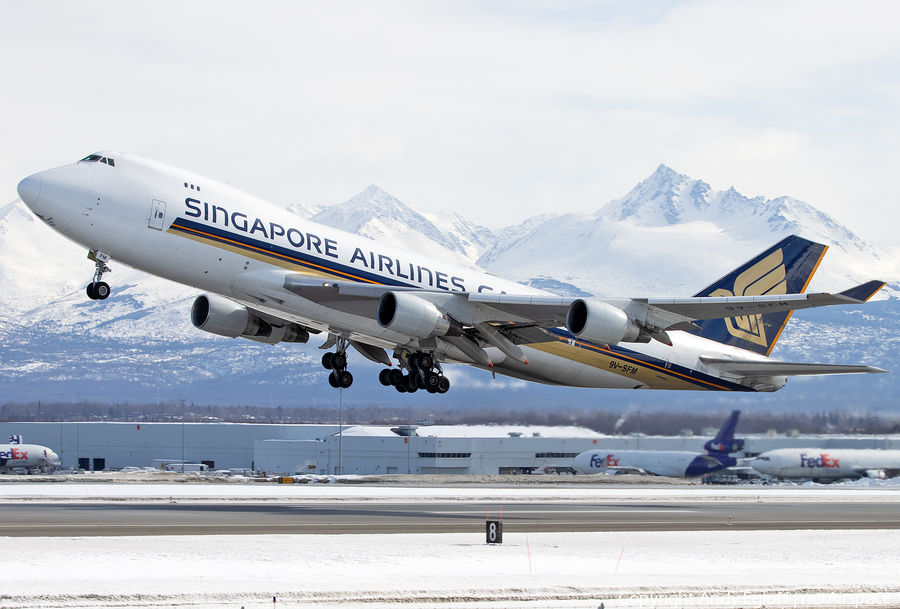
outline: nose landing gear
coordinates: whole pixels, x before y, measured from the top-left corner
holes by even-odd
[[[101,281],[103,274],[113,271],[105,264],[110,260],[110,256],[97,250],[90,250],[87,258],[95,262],[95,272],[91,283],[87,284],[86,293],[89,298],[93,300],[104,300],[111,294],[110,286],[105,282]]]

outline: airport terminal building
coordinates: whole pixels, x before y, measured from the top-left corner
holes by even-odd
[[[1,436],[20,435],[24,442],[46,446],[59,453],[63,469],[118,469],[129,466],[145,467],[167,462],[206,463],[210,469],[244,469],[274,473],[354,474],[431,473],[469,474],[527,473],[541,469],[548,471],[570,471],[572,458],[587,450],[694,450],[700,452],[710,436],[606,436],[582,427],[535,427],[508,425],[462,426],[419,425],[389,427],[320,425],[296,425],[221,423],[39,422],[0,423]],[[817,435],[800,436],[737,434],[746,440],[744,451],[734,456],[747,457],[778,448],[861,448],[900,449],[900,435],[877,436]]]

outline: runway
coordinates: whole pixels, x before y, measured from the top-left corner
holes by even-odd
[[[504,532],[533,533],[658,531],[900,529],[900,508],[895,502],[762,502],[726,502],[569,503],[558,501],[532,501],[524,503],[421,502],[347,504],[322,502],[269,504],[165,503],[4,503],[0,520],[0,536],[29,537],[196,535],[469,533],[483,531],[487,515],[503,521]]]

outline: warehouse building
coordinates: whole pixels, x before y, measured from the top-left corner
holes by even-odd
[[[229,423],[17,422],[0,424],[0,436],[21,435],[24,442],[48,446],[60,455],[63,469],[118,469],[129,466],[145,467],[166,462],[206,463],[210,469],[246,469],[276,473],[355,474],[428,473],[469,474],[524,473],[535,471],[569,471],[573,456],[588,450],[702,450],[702,446],[712,436],[606,436],[582,427],[535,427],[508,425],[468,426],[415,425],[390,427],[372,426],[344,426],[342,434],[338,425],[290,425]],[[900,436],[822,435],[738,435],[746,440],[744,452],[735,456],[753,456],[771,449],[792,447],[900,449]]]

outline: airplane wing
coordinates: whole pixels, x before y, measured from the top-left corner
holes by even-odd
[[[793,376],[816,375],[874,373],[886,373],[887,371],[876,367],[860,365],[841,365],[806,363],[720,359],[701,356],[700,360],[705,364],[722,372],[739,376]]]
[[[327,307],[347,313],[376,318],[380,300],[387,294],[405,292],[412,296],[434,303],[438,310],[469,329],[469,336],[476,334],[483,340],[496,346],[509,355],[522,360],[521,352],[513,348],[518,341],[510,339],[510,326],[553,327],[565,326],[579,338],[600,344],[616,343],[620,340],[607,340],[607,325],[631,325],[639,334],[633,339],[637,342],[646,342],[652,338],[671,345],[666,330],[688,330],[696,328],[695,321],[755,315],[773,310],[788,311],[825,306],[865,302],[886,284],[880,281],[871,281],[837,294],[825,293],[681,298],[677,299],[581,298],[526,294],[450,292],[339,281],[328,281],[290,272],[284,278],[284,288],[297,295]],[[533,332],[525,342],[540,342],[541,336]],[[600,333],[592,332],[589,323],[592,316]],[[583,327],[573,330],[572,312],[580,321],[574,325]]]
[[[773,295],[769,296],[709,297],[674,299],[648,299],[649,306],[694,320],[717,319],[766,313],[773,309],[788,310],[795,310],[825,306],[862,303],[867,301],[884,286],[885,282],[874,280],[836,294],[820,293]]]
[[[886,284],[878,280],[868,282],[837,294],[820,293],[752,296],[711,297],[697,297],[669,299],[585,298],[499,294],[468,294],[468,300],[512,316],[530,318],[540,325],[559,325],[565,322],[568,311],[573,302],[580,300],[604,302],[621,309],[646,325],[660,329],[686,329],[695,321],[753,315],[774,310],[790,311],[825,306],[864,303]]]
[[[339,310],[352,313],[373,303],[386,293],[404,291],[418,295],[437,294],[462,298],[483,310],[494,310],[494,318],[482,321],[528,321],[541,326],[555,326],[564,324],[570,305],[579,300],[603,302],[624,310],[645,314],[637,317],[660,322],[652,325],[665,330],[686,322],[751,315],[773,309],[792,310],[865,302],[886,284],[881,281],[871,281],[838,294],[822,293],[727,297],[700,297],[671,299],[602,298],[598,297],[584,298],[494,293],[469,293],[388,286],[341,281],[325,281],[298,274],[287,274],[284,286],[288,290],[316,302],[329,303]]]

